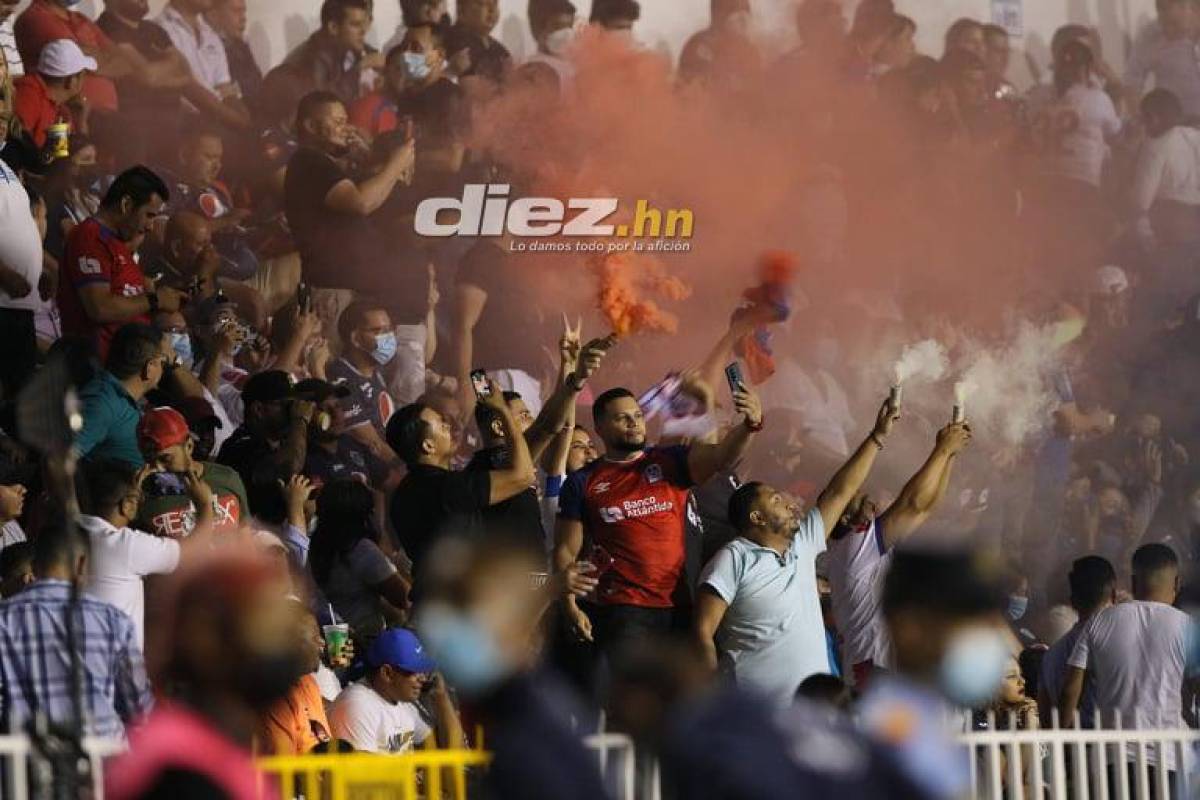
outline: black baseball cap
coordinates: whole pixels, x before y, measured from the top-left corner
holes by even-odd
[[[251,376],[247,381],[242,392],[243,402],[247,405],[253,402],[269,403],[289,399],[294,396],[296,387],[289,373],[281,370],[268,370]]]
[[[1002,611],[1006,605],[1006,595],[1003,589],[1001,561],[996,557],[966,548],[951,546],[922,545],[897,548],[883,586],[882,603],[885,614],[903,610],[936,612],[952,618],[968,618]]]
[[[340,399],[350,396],[350,389],[341,381],[335,383],[315,378],[310,378],[296,384],[293,388],[294,395],[318,403],[322,402],[331,396]]]

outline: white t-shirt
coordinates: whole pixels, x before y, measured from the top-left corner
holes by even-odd
[[[814,507],[803,518],[785,556],[740,536],[724,546],[706,566],[699,580],[729,605],[716,635],[721,667],[740,687],[762,694],[781,707],[790,705],[801,682],[813,674],[831,672],[815,572],[815,558],[826,548],[824,523],[820,512]]]
[[[1105,727],[1113,727],[1116,712],[1120,713],[1122,727],[1128,729],[1176,729],[1184,727],[1181,693],[1185,675],[1196,672],[1188,659],[1194,630],[1190,616],[1173,607],[1159,602],[1131,601],[1100,611],[1084,628],[1067,663],[1073,667],[1088,670],[1093,683],[1097,713],[1102,714]]]
[[[29,196],[13,170],[0,159],[0,263],[23,276],[33,290],[22,298],[15,299],[0,291],[0,308],[35,311],[42,305],[37,288],[42,272],[43,246],[41,237],[31,211]]]
[[[1176,126],[1158,138],[1145,140],[1139,153],[1134,179],[1133,192],[1134,208],[1142,215],[1148,215],[1156,201],[1170,201],[1191,206],[1200,206],[1200,130],[1183,126]]]
[[[1047,125],[1055,134],[1050,137],[1044,165],[1049,174],[1057,175],[1099,186],[1104,165],[1110,153],[1108,142],[1121,132],[1121,122],[1110,97],[1101,89],[1091,86],[1073,86],[1060,98],[1054,97],[1043,113],[1050,115]]]
[[[358,751],[374,753],[401,753],[409,751],[426,740],[433,729],[425,722],[416,706],[410,703],[390,704],[365,682],[354,683],[342,691],[329,712],[329,722],[335,738],[346,740]]]
[[[881,596],[884,577],[892,559],[892,551],[885,548],[882,529],[876,519],[863,531],[850,531],[841,537],[829,539],[826,567],[831,587],[832,610],[842,642],[842,659],[846,674],[850,677],[854,665],[871,661],[877,666],[886,668],[890,663],[890,644],[881,613]]]
[[[179,566],[180,546],[178,541],[127,528],[116,528],[99,517],[82,515],[79,522],[89,536],[91,547],[86,592],[96,598],[112,605],[125,612],[133,620],[139,647],[144,645],[144,594],[143,577],[147,575],[171,573]]]

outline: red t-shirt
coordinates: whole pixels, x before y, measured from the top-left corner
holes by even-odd
[[[350,123],[372,137],[395,130],[399,126],[398,107],[380,92],[374,92],[356,100],[351,106],[348,113]]]
[[[14,25],[14,35],[20,56],[28,73],[35,72],[42,48],[51,41],[62,39],[74,40],[85,51],[106,51],[114,46],[113,42],[89,17],[77,12],[64,9],[49,0],[33,0],[32,4],[17,19]],[[118,106],[116,88],[112,80],[90,73],[84,76],[83,93],[92,108],[104,111],[116,111]]]
[[[60,283],[57,298],[64,335],[93,338],[100,359],[106,358],[110,342],[115,331],[128,322],[148,322],[150,317],[143,315],[125,322],[97,324],[89,318],[80,300],[79,291],[82,287],[94,284],[108,284],[111,294],[129,298],[145,294],[145,279],[142,271],[125,244],[114,231],[107,228],[93,218],[89,218],[71,230],[67,239]]]
[[[29,135],[32,142],[39,150],[45,146],[49,127],[61,118],[69,123],[72,119],[71,112],[67,107],[56,104],[49,96],[45,82],[39,74],[25,74],[14,81],[15,94],[13,110],[20,122],[24,131]]]
[[[571,475],[563,487],[559,501],[560,516],[583,522],[585,538],[604,548],[613,559],[611,567],[601,576],[596,598],[601,604],[664,608],[674,607],[673,596],[682,574],[685,560],[685,524],[688,492],[693,483],[687,469],[687,446],[648,449],[641,458],[625,464],[600,460]]]

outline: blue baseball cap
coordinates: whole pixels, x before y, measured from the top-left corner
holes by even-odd
[[[436,664],[425,652],[424,648],[414,633],[406,628],[391,628],[383,632],[371,645],[366,656],[366,666],[372,670],[387,665],[411,673],[428,673],[436,670]]]

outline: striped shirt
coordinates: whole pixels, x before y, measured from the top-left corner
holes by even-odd
[[[17,47],[14,32],[14,18],[10,18],[0,23],[0,53],[7,64],[9,73],[14,79],[23,75],[25,71],[21,57]]]
[[[52,723],[67,725],[72,719],[70,658],[65,624],[70,595],[69,583],[59,580],[40,580],[0,605],[0,708],[7,732],[21,730],[36,710],[45,710]],[[112,606],[83,595],[80,599],[75,637],[81,645],[82,697],[86,732],[99,737],[124,738],[126,725],[142,717],[151,708],[152,700],[141,651],[137,647],[133,623],[127,615]]]

